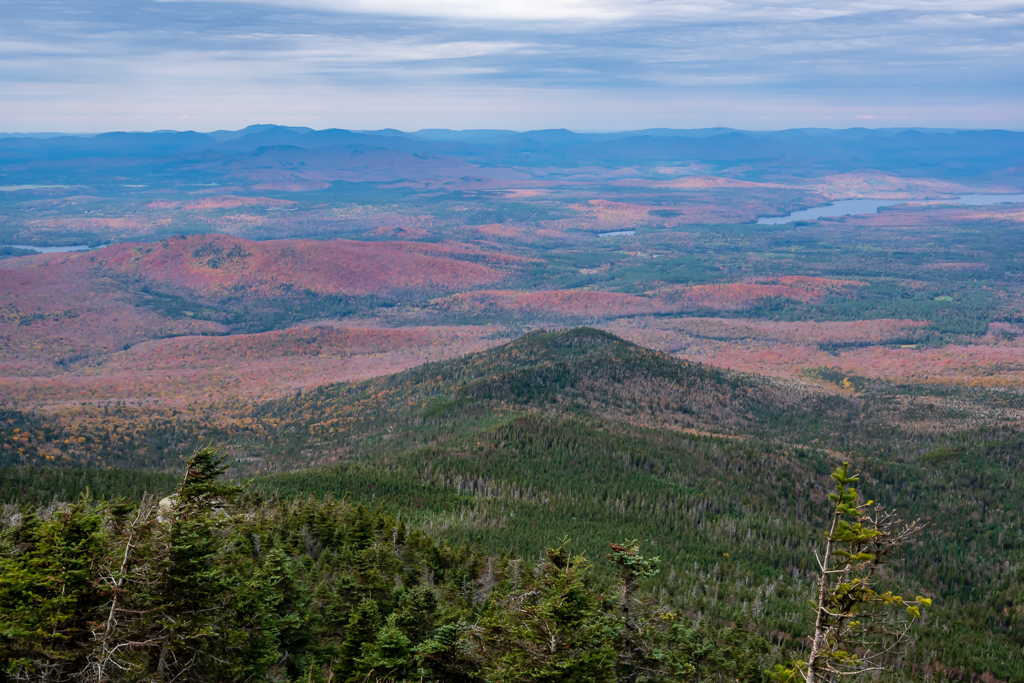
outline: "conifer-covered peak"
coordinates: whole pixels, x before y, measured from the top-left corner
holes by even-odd
[[[561,330],[531,332],[505,344],[457,359],[426,364],[398,374],[357,383],[336,384],[254,407],[255,417],[280,419],[295,425],[305,425],[316,435],[326,428],[328,438],[376,430],[378,424],[405,425],[439,419],[454,420],[484,418],[523,410],[594,416],[641,426],[700,429],[720,433],[774,432],[783,423],[845,419],[858,407],[847,397],[803,387],[781,386],[762,376],[746,375],[687,361],[631,343],[604,331],[581,327]]]

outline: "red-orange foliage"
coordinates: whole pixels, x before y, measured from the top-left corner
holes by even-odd
[[[518,238],[523,236],[528,232],[525,228],[513,225],[505,224],[486,224],[484,225],[474,226],[474,230],[479,234],[488,237],[513,238]]]
[[[438,309],[451,313],[533,316],[540,319],[565,318],[608,318],[696,310],[739,310],[751,307],[768,296],[783,296],[805,302],[819,301],[829,294],[863,284],[855,281],[803,276],[785,276],[757,282],[740,282],[720,284],[662,288],[652,293],[656,296],[641,296],[612,292],[585,290],[550,290],[530,292],[507,290],[481,290],[454,295],[434,302]]]
[[[659,186],[670,187],[680,189],[740,188],[775,187],[781,187],[776,184],[752,182],[717,176],[691,176],[657,183]]]
[[[326,383],[357,380],[393,373],[427,362],[439,360],[487,348],[503,341],[492,334],[492,328],[437,326],[393,329],[385,328],[316,326],[253,334],[226,336],[192,336],[144,341],[127,350],[109,354],[69,372],[39,376],[0,376],[0,396],[18,403],[53,410],[78,402],[99,403],[115,400],[141,400],[154,405],[225,404],[239,401],[266,399]]]
[[[668,307],[659,300],[627,294],[584,290],[553,290],[533,292],[522,292],[507,290],[481,290],[452,296],[435,302],[439,308],[448,312],[458,312],[478,315],[492,313],[498,315],[518,314],[550,319],[554,317],[593,318],[603,318],[655,313],[669,311]]]
[[[243,206],[272,206],[281,207],[293,205],[297,202],[287,200],[262,197],[247,197],[231,195],[220,196],[207,198],[187,204],[183,209],[197,209],[202,210],[235,208]]]
[[[41,236],[65,234],[69,232],[86,233],[95,233],[101,235],[116,234],[133,236],[151,234],[154,230],[163,228],[173,221],[169,218],[138,216],[104,217],[91,216],[74,216],[27,221],[29,232]]]
[[[0,375],[48,375],[87,358],[91,361],[148,339],[228,332],[222,324],[207,321],[169,318],[156,311],[138,306],[138,299],[115,275],[124,274],[156,282],[172,290],[189,289],[204,296],[279,296],[292,290],[351,295],[362,295],[420,289],[427,291],[472,287],[500,279],[524,258],[486,253],[468,245],[379,242],[289,240],[259,243],[225,236],[176,237],[156,244],[120,244],[94,252],[50,254],[10,259],[0,270]]]
[[[703,309],[729,311],[749,308],[765,297],[780,296],[804,302],[822,301],[829,294],[838,293],[864,284],[857,281],[804,276],[784,276],[765,280],[664,288],[657,292],[677,310],[682,311]]]
[[[779,321],[743,318],[692,317],[642,319],[638,321],[625,320],[608,323],[607,328],[620,336],[632,337],[637,334],[652,335],[659,331],[669,335],[680,335],[721,340],[745,340],[751,342],[782,342],[811,345],[880,344],[895,339],[904,339],[927,326],[929,322],[903,319],[878,319],[851,321]],[[643,345],[664,348],[661,344],[644,342]]]
[[[196,364],[275,359],[290,357],[348,356],[390,352],[403,349],[424,347],[453,336],[445,333],[451,328],[433,327],[391,328],[346,327],[327,325],[299,327],[260,333],[225,336],[187,336],[153,341],[138,345],[109,363],[121,367],[190,367]]]
[[[250,197],[231,195],[220,195],[186,203],[178,201],[158,200],[148,203],[146,208],[155,209],[174,209],[179,208],[189,210],[213,210],[235,208],[246,206],[267,206],[282,207],[294,205],[294,201],[264,197]]]
[[[636,320],[617,320],[603,324],[602,328],[639,344],[672,353],[686,359],[736,370],[786,377],[799,377],[807,367],[836,366],[853,375],[904,382],[1018,387],[1024,381],[1024,328],[1004,323],[993,323],[991,333],[966,344],[932,348],[903,343],[927,326],[927,321],[899,320],[876,320],[821,322],[799,321],[789,322],[743,319],[707,318],[644,318]],[[834,354],[820,347],[829,344],[840,346]],[[867,344],[843,350],[843,344]]]
[[[653,220],[649,212],[662,207],[655,205],[608,201],[601,198],[570,207],[580,213],[580,217],[554,222],[554,224],[586,231],[601,232],[612,232],[632,229],[649,224]],[[658,218],[659,222],[671,224],[685,223],[690,216],[701,212],[708,207],[685,205],[680,207],[672,207],[681,215],[676,217]]]
[[[685,200],[676,202],[669,206],[650,204],[616,202],[600,199],[572,206],[581,215],[577,218],[554,221],[550,224],[582,230],[602,232],[628,229],[654,223],[673,226],[729,222],[748,222],[771,210],[773,205],[766,195],[777,185],[753,183],[728,179],[700,177],[675,180],[659,180],[631,178],[613,180],[611,184],[635,188],[668,188],[687,191]],[[723,203],[721,194],[727,191],[735,195]],[[665,213],[663,209],[670,209],[672,213]]]
[[[823,195],[832,198],[846,199],[861,197],[879,198],[918,199],[924,197],[933,197],[944,194],[951,197],[970,191],[970,187],[959,183],[936,179],[924,178],[906,178],[895,174],[876,171],[855,171],[821,177],[810,181],[808,185],[820,190]],[[1013,188],[1006,188],[1004,192],[1015,192]]]
[[[979,344],[949,345],[937,348],[896,348],[872,347],[857,349],[841,354],[838,360],[844,370],[852,374],[916,383],[953,383],[980,386],[998,386],[1018,388],[1024,383],[1024,345],[1008,342],[1000,344]]]
[[[124,243],[109,247],[94,255],[65,255],[53,261],[55,266],[78,259],[95,259],[95,265],[205,294],[220,295],[237,293],[248,297],[279,295],[283,289],[307,289],[317,293],[367,295],[407,289],[453,289],[477,286],[497,281],[506,275],[499,267],[513,260],[501,255],[486,255],[465,246],[393,242],[282,240],[259,242],[221,235],[174,237],[155,244]],[[476,257],[489,263],[461,260],[457,257]]]
[[[53,364],[74,360],[83,356],[116,351],[128,343],[134,343],[154,337],[227,331],[220,324],[204,321],[172,320],[133,305],[129,298],[112,283],[94,276],[88,258],[73,259],[57,268],[51,267],[53,255],[14,259],[5,263],[19,268],[0,268],[0,372],[7,374],[33,373],[52,370]]]

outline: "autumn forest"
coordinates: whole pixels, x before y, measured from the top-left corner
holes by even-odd
[[[864,132],[855,158],[847,138],[774,137],[601,137],[546,131],[479,142],[281,128],[211,143],[154,133],[109,152],[100,143],[0,140],[0,172],[18,182],[0,189],[0,680],[557,681],[797,681],[812,654],[820,555],[831,521],[849,519],[847,572],[867,571],[887,611],[896,606],[907,627],[876,648],[838,618],[835,634],[860,644],[827,666],[877,662],[854,680],[1024,682],[1024,183],[1013,157],[1022,141]],[[865,197],[889,202],[876,211],[767,224],[758,219]],[[73,566],[66,588],[32,592],[51,573]],[[543,628],[558,630],[565,656],[545,651]],[[873,524],[901,542],[885,548],[864,529]],[[891,552],[892,561],[869,569],[863,554]],[[964,203],[975,195],[1007,195],[1006,201]],[[207,658],[206,642],[228,654]]]

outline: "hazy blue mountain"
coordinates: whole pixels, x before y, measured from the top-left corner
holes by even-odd
[[[1024,151],[1024,133],[998,130],[958,131],[919,129],[801,129],[755,132],[718,128],[691,130],[657,129],[616,133],[579,133],[562,129],[519,132],[492,130],[457,131],[430,129],[409,133],[390,129],[379,131],[322,130],[270,125],[253,125],[239,131],[192,132],[112,132],[92,136],[0,137],[0,171],[16,169],[34,181],[73,178],[79,173],[99,170],[88,159],[106,159],[101,166],[113,175],[137,177],[140,167],[166,178],[192,178],[198,158],[210,175],[227,174],[258,150],[290,148],[289,161],[311,168],[336,165],[330,154],[350,155],[356,150],[387,150],[425,158],[448,157],[454,165],[549,167],[602,166],[606,167],[699,164],[714,172],[744,166],[742,178],[757,179],[767,173],[808,174],[869,170],[945,178],[971,178],[995,173],[1017,176]],[[403,177],[400,168],[392,168],[388,177]],[[52,164],[62,162],[59,172]]]

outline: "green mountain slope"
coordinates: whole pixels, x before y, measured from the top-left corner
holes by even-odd
[[[268,402],[253,409],[253,418],[278,420],[289,425],[303,425],[319,435],[360,435],[392,420],[418,423],[456,414],[466,417],[526,409],[591,415],[646,426],[704,430],[720,433],[812,433],[826,423],[837,430],[860,414],[859,402],[835,393],[796,385],[783,387],[768,379],[682,361],[594,329],[578,328],[553,333],[534,332],[497,348],[449,361],[427,364],[402,373],[361,383],[325,386],[284,401]]]
[[[171,419],[150,428],[116,453],[126,463],[164,466],[203,438],[233,452],[239,474],[257,474],[253,490],[267,496],[333,495],[386,506],[440,539],[473,545],[488,553],[532,556],[566,536],[592,559],[603,556],[610,542],[632,537],[644,541],[645,553],[663,557],[665,570],[653,581],[658,595],[690,619],[740,625],[769,639],[784,651],[796,648],[811,628],[808,600],[828,473],[845,458],[864,473],[864,495],[929,525],[893,578],[897,591],[936,598],[925,625],[897,663],[904,678],[969,677],[987,672],[1001,680],[1024,681],[1024,593],[1020,590],[1024,543],[1024,496],[1020,487],[1024,442],[1009,428],[984,428],[968,414],[971,395],[925,396],[918,404],[882,387],[858,395],[794,385],[683,362],[593,329],[531,334],[488,351],[364,382],[326,386],[285,399],[245,407],[225,425]],[[944,429],[924,429],[925,422],[940,423]]]
[[[867,397],[782,386],[769,380],[682,362],[592,329],[528,335],[498,349],[360,384],[331,386],[258,408],[253,418],[285,425],[272,440],[290,459],[337,463],[325,468],[267,477],[258,486],[287,495],[345,492],[398,509],[415,510],[419,521],[441,536],[501,552],[531,553],[565,535],[593,557],[622,535],[646,540],[669,566],[658,580],[660,590],[683,610],[770,633],[781,644],[791,643],[811,629],[805,608],[827,474],[844,456],[865,472],[865,494],[929,525],[925,540],[908,550],[900,589],[937,597],[934,618],[905,658],[922,672],[938,660],[945,666],[1023,681],[1021,595],[1014,587],[1021,559],[1024,501],[1018,481],[1024,450],[1019,440],[999,431],[962,433],[957,442],[921,453],[921,443],[935,437],[893,428],[885,396]],[[818,440],[851,447],[843,454],[810,446]],[[238,453],[254,453],[245,438]]]

